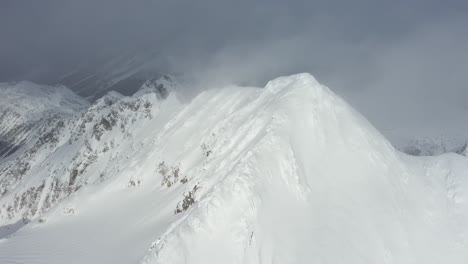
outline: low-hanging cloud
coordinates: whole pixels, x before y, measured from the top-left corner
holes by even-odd
[[[6,0],[0,4],[0,31],[2,38],[0,49],[0,81],[19,79],[30,79],[34,81],[47,81],[97,57],[127,49],[152,50],[163,56],[168,71],[181,72],[205,86],[233,83],[245,85],[262,85],[270,78],[300,72],[310,72],[319,80],[347,99],[384,131],[391,131],[400,127],[415,128],[434,127],[433,122],[463,130],[468,101],[467,80],[468,57],[466,50],[468,43],[468,3],[462,0],[440,1],[433,0],[397,1],[375,1],[369,0],[347,1],[307,1],[303,0],[283,1],[275,0],[271,1],[175,0],[168,1],[146,0],[94,0],[72,1],[68,0],[20,1]],[[441,129],[433,133],[445,133]]]

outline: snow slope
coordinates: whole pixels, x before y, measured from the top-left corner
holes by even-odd
[[[19,177],[18,181],[4,185],[6,191],[0,199],[3,238],[0,242],[0,263],[466,263],[468,259],[468,209],[466,193],[468,189],[468,160],[464,155],[448,154],[437,157],[413,157],[396,151],[386,139],[346,103],[307,73],[274,79],[263,89],[251,87],[228,87],[204,91],[190,102],[180,102],[176,88],[165,97],[158,89],[143,88],[143,92],[128,98],[111,94],[99,100],[67,125],[57,146]],[[21,197],[24,192],[27,202],[23,205]],[[5,178],[4,170],[0,169],[0,177]]]

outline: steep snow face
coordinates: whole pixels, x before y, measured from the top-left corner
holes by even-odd
[[[272,80],[265,88],[229,87],[205,91],[188,103],[181,103],[176,96],[177,89],[164,100],[158,96],[158,89],[130,97],[101,99],[83,113],[64,137],[68,143],[61,144],[43,161],[30,169],[23,177],[30,186],[42,186],[39,204],[33,214],[27,206],[3,217],[5,239],[0,241],[0,262],[56,263],[369,263],[465,263],[468,259],[468,207],[466,203],[468,160],[458,154],[426,158],[411,157],[398,152],[363,118],[338,97],[307,73]],[[15,204],[15,197],[25,189],[19,184],[0,199],[3,205]],[[61,196],[50,207],[44,206],[48,193],[53,197],[55,185]],[[33,221],[14,233],[25,215]]]
[[[448,260],[452,263],[462,263],[467,260],[466,245],[466,225],[460,224],[466,217],[463,191],[468,187],[463,174],[445,174],[446,179],[432,186],[426,184],[426,175],[438,172],[415,172],[410,170],[386,140],[346,104],[307,74],[273,80],[250,102],[218,122],[219,127],[236,127],[227,133],[227,139],[242,138],[236,143],[215,142],[210,148],[214,154],[211,171],[202,177],[219,177],[212,189],[200,192],[201,201],[183,221],[156,241],[143,263],[403,263],[437,263]],[[216,155],[231,147],[231,151],[242,155],[229,161]],[[459,192],[456,199],[448,195],[453,189],[446,190],[447,181],[453,181]],[[467,171],[465,162],[461,171]],[[209,101],[203,97],[198,100]]]

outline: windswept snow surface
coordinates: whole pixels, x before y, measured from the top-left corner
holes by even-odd
[[[59,181],[81,187],[65,195],[50,209],[26,214],[33,220],[22,227],[22,214],[29,211],[22,207],[1,219],[0,263],[204,263],[370,263],[468,263],[468,257],[468,159],[463,155],[449,154],[436,157],[413,157],[399,152],[357,112],[307,73],[274,79],[265,88],[229,87],[204,91],[190,102],[181,103],[175,90],[164,100],[148,91],[131,97],[113,97],[112,103],[104,104],[104,98],[89,108],[86,113],[96,112],[98,116],[119,111],[115,124],[100,132],[98,141],[91,130],[72,137],[81,139],[57,146],[40,165],[31,167],[21,178],[25,185],[41,184],[42,179],[46,180],[40,196],[47,196],[49,182]],[[96,156],[72,181],[62,168],[69,165],[73,153],[83,153],[86,144]],[[135,102],[149,103],[148,115],[134,114],[138,107],[123,108],[118,105],[134,105]],[[24,190],[16,186],[0,199],[0,206],[14,202],[15,193]],[[53,170],[64,171],[50,176]],[[109,147],[103,152],[103,144]]]

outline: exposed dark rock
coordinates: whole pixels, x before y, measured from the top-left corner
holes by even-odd
[[[175,209],[175,214],[181,213],[185,211],[191,207],[196,201],[195,198],[195,194],[196,192],[199,188],[198,184],[194,186],[192,190],[184,192],[183,197],[184,195],[184,199],[177,205],[176,211]]]

